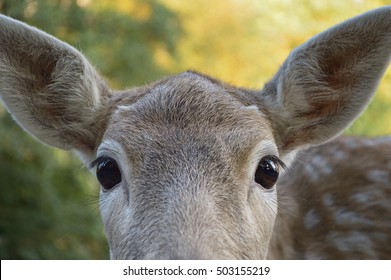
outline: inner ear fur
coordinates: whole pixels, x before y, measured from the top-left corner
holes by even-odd
[[[262,101],[265,106],[275,131],[275,136],[283,150],[290,151],[300,147],[319,144],[323,143],[339,134],[351,124],[367,106],[373,96],[380,81],[390,62],[391,52],[391,5],[361,15],[329,29],[311,39],[306,43],[294,50],[284,63],[276,75],[265,87],[261,95]]]
[[[77,50],[65,43],[37,29],[5,16],[0,15],[0,95],[6,106],[18,123],[31,134],[40,140],[50,145],[65,149],[93,149],[98,135],[103,124],[104,112],[99,112],[110,95],[110,90],[84,56]]]

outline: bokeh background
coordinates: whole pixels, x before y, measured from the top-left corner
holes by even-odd
[[[145,84],[161,77],[191,69],[201,71],[236,85],[254,88],[259,88],[272,77],[291,50],[311,37],[329,27],[355,15],[384,5],[391,4],[391,0],[343,0],[302,0],[298,1],[282,0],[199,0],[195,1],[167,0],[0,0],[0,12],[33,25],[73,45],[82,51],[107,79],[111,86],[117,89]],[[0,104],[0,259],[109,259],[108,247],[98,209],[99,186],[95,179],[74,155],[42,145],[21,130]],[[388,69],[374,100],[364,114],[346,133],[353,135],[374,136],[391,135],[391,73]]]

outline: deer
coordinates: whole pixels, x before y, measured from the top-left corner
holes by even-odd
[[[391,6],[384,6],[349,19],[315,36],[293,50],[274,76],[262,89],[247,89],[234,86],[196,71],[189,71],[166,77],[147,85],[118,91],[112,89],[83,54],[68,44],[38,29],[4,15],[0,15],[0,97],[8,111],[23,129],[45,144],[77,153],[82,161],[95,173],[100,185],[100,212],[107,236],[111,259],[391,259],[391,137],[367,138],[340,136],[364,110],[374,95],[391,59]]]

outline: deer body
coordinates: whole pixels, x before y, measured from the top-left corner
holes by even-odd
[[[279,189],[280,209],[277,216],[275,229],[268,257],[274,259],[389,259],[391,255],[391,247],[386,245],[391,243],[391,155],[391,137],[386,137],[371,139],[341,137],[326,144],[300,153],[292,167],[279,181]]]
[[[101,186],[100,207],[113,259],[240,259],[275,258],[390,258],[390,218],[390,168],[390,140],[373,140],[375,153],[362,152],[364,163],[355,166],[349,158],[358,154],[347,143],[358,143],[362,140],[334,140],[319,150],[306,150],[324,143],[337,136],[356,119],[371,99],[382,76],[389,65],[391,52],[391,7],[383,7],[347,21],[320,34],[292,52],[273,79],[260,90],[250,90],[234,87],[196,72],[187,72],[158,81],[150,85],[114,93],[100,77],[84,56],[72,47],[41,31],[4,16],[0,16],[0,97],[17,122],[27,131],[43,142],[56,147],[75,150],[96,174]],[[354,174],[370,161],[374,163],[360,181],[355,174],[350,181],[346,172]],[[334,159],[328,151],[333,149]]]

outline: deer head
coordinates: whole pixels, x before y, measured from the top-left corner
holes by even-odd
[[[291,162],[297,151],[323,143],[338,135],[356,119],[371,99],[384,72],[389,65],[391,52],[391,7],[387,6],[361,15],[336,26],[316,36],[292,52],[275,76],[262,90],[250,90],[234,87],[207,76],[194,72],[187,72],[161,80],[149,85],[118,92],[112,91],[83,55],[71,46],[39,30],[5,16],[0,16],[0,97],[19,125],[42,142],[63,149],[75,150],[88,165],[94,170],[101,185],[100,210],[107,233],[112,259],[253,259],[266,257],[277,212],[278,177]]]

